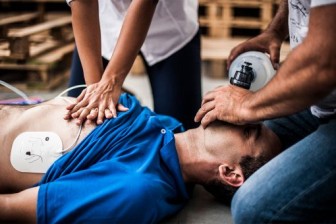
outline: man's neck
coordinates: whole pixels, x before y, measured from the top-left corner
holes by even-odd
[[[199,183],[200,178],[199,173],[194,170],[198,170],[202,167],[208,165],[204,161],[206,155],[204,153],[204,129],[201,127],[195,129],[191,129],[183,133],[175,134],[175,140],[176,148],[178,155],[181,169],[184,180],[187,183]]]

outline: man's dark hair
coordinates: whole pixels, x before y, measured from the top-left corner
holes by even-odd
[[[214,196],[218,200],[230,206],[234,193],[237,191],[239,187],[235,187],[221,182],[217,179],[215,179],[203,185],[204,188]],[[242,169],[243,174],[245,178],[245,180],[251,176],[254,172],[267,162],[267,160],[262,156],[255,157],[247,156],[243,156],[240,161],[239,163]]]

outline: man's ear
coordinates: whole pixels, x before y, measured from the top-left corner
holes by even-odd
[[[240,187],[244,182],[245,179],[240,166],[234,165],[225,164],[221,164],[218,168],[219,168],[219,173],[220,179],[229,185],[236,187]]]

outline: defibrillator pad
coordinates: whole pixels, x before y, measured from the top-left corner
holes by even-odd
[[[23,132],[15,138],[12,147],[10,158],[11,163],[13,167],[17,170],[21,172],[34,173],[45,173],[52,164],[62,155],[62,151],[63,147],[61,138],[57,134],[53,132]]]

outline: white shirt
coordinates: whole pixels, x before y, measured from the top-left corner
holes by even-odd
[[[308,31],[309,17],[310,9],[314,7],[322,6],[323,5],[336,4],[336,0],[288,0],[289,14],[288,20],[289,28],[290,45],[292,49],[294,48],[302,42],[306,36]],[[334,91],[316,105],[312,106],[311,109],[312,113],[316,116],[322,118],[330,116],[336,114],[336,88]]]
[[[198,22],[198,0],[159,0],[155,11],[154,16],[145,41],[141,49],[141,50],[148,64],[152,65],[168,57],[182,48],[191,40],[198,31],[199,27]],[[132,0],[99,0],[99,11],[101,35],[102,55],[105,59],[110,59],[114,49],[128,8]],[[68,4],[74,0],[66,0]]]

